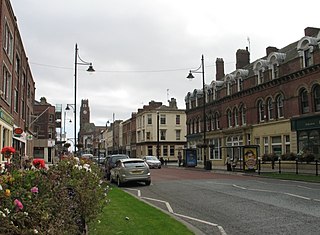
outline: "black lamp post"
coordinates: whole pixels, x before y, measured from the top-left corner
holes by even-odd
[[[206,98],[205,85],[205,81],[204,62],[204,56],[202,55],[201,59],[201,63],[200,67],[194,70],[190,70],[189,75],[186,77],[190,80],[194,78],[193,74],[191,73],[202,73],[203,92],[203,123],[204,127],[203,132],[203,150],[204,168],[206,169],[207,160],[206,157],[206,146],[207,148],[206,139],[206,130],[207,126],[206,121]],[[198,70],[203,69],[200,71]]]
[[[92,63],[88,62],[85,61],[80,58],[78,51],[79,50],[77,44],[75,44],[75,63],[74,80],[74,138],[75,142],[74,147],[74,152],[76,153],[77,142],[77,138],[76,127],[77,127],[76,122],[77,124],[76,120],[77,94],[77,65],[87,65],[89,66],[87,70],[87,72],[92,72],[96,71],[93,68]],[[79,62],[78,63],[78,58],[81,61]]]
[[[160,156],[159,157],[160,154],[160,150],[159,135],[159,111],[157,111],[157,157],[159,160]]]

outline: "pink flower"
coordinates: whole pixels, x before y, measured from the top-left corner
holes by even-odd
[[[17,208],[18,209],[22,210],[23,208],[23,204],[17,199],[15,199],[14,202],[14,204]]]
[[[39,191],[37,187],[35,186],[36,187],[32,187],[31,190],[32,193],[38,193]]]

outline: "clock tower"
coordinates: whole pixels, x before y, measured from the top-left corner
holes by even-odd
[[[82,130],[84,125],[87,123],[90,123],[90,111],[89,107],[88,100],[81,100],[80,115],[80,130]]]

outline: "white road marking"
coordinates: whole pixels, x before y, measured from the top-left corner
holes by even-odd
[[[134,189],[126,188],[126,190],[136,191],[138,197],[145,200],[149,200],[163,203],[166,205],[168,212],[175,215],[180,217],[189,219],[195,221],[212,226],[218,228],[221,234],[222,235],[227,235],[227,234],[223,228],[223,227],[213,223],[206,221],[195,218],[188,216],[177,213],[174,212],[169,202],[157,199],[152,198],[144,197],[141,196],[141,191],[137,189]]]
[[[311,198],[304,197],[299,195],[288,193],[284,193],[285,195],[289,195],[290,196],[299,198],[307,200],[311,200]]]
[[[234,184],[231,186],[245,190],[248,188],[242,187]]]

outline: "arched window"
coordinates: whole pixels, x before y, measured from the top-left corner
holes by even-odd
[[[268,114],[267,112],[268,116],[268,120],[272,120],[273,118],[273,103],[271,98],[268,98],[267,102],[267,106]]]
[[[317,84],[314,88],[313,93],[314,109],[316,112],[320,111],[320,86],[318,85]]]
[[[239,121],[239,116],[238,109],[235,107],[233,110],[234,122],[234,126],[238,126],[239,124],[238,119]]]
[[[246,111],[244,105],[241,105],[240,110],[239,108],[240,111],[240,113],[241,123],[239,124],[244,125],[246,124]]]
[[[228,109],[227,113],[227,117],[228,121],[227,119],[228,125],[228,127],[232,127],[232,115],[231,110]]]
[[[276,99],[277,113],[277,118],[282,118],[284,115],[284,110],[283,112],[284,106],[284,99],[282,94],[280,95],[278,95]]]
[[[216,125],[215,123],[215,128],[218,129],[220,128],[220,116],[218,112],[216,112],[215,115],[215,119]]]
[[[301,111],[304,115],[304,113],[308,113],[309,111],[308,93],[306,89],[302,88],[299,94],[300,103]]]
[[[258,112],[259,122],[263,122],[265,118],[264,103],[261,99],[258,103]]]

